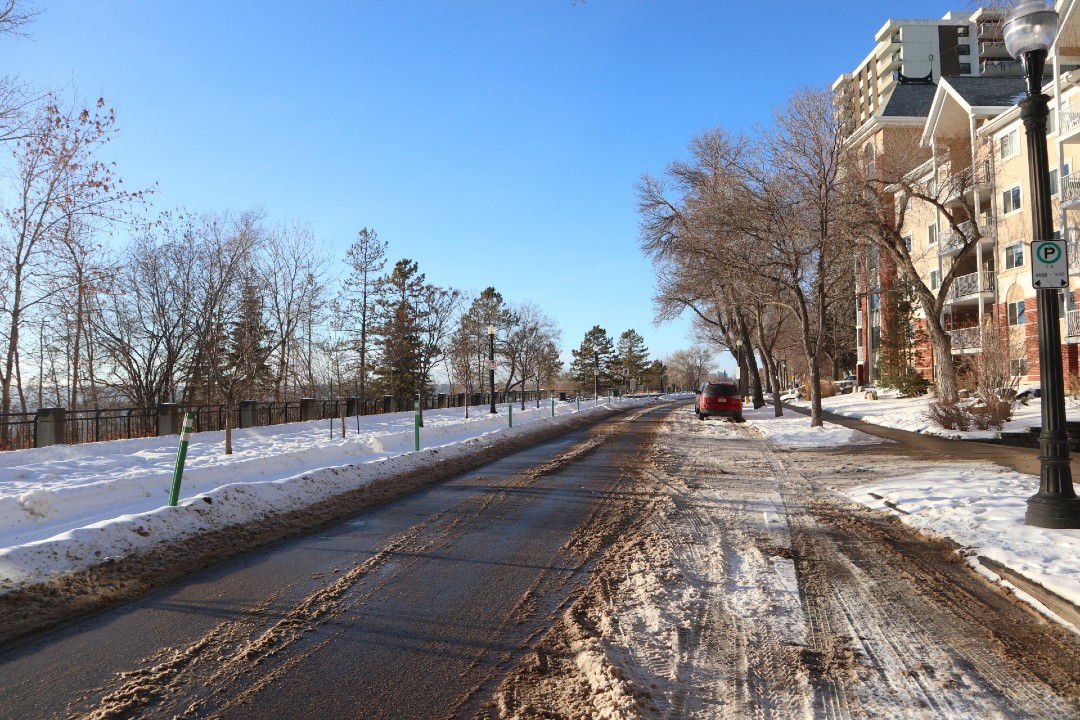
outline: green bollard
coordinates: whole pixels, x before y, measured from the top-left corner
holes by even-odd
[[[170,496],[169,506],[173,507],[177,506],[178,502],[182,475],[188,447],[190,434],[191,434],[194,420],[194,413],[186,413],[182,427],[180,441],[174,471]]]
[[[512,418],[513,414],[513,402],[508,403],[508,418],[509,428],[513,429],[512,428],[513,424]]]
[[[555,417],[556,412],[555,411],[555,401],[554,394],[552,391],[551,398],[551,413],[552,417]]]
[[[417,453],[420,449],[420,403],[417,399],[414,403],[414,448]]]

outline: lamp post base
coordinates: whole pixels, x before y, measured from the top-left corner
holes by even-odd
[[[1025,517],[1025,525],[1053,529],[1080,529],[1080,498],[1074,497],[1070,498],[1037,494],[1027,500],[1027,509]]]

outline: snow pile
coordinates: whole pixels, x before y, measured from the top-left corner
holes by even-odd
[[[882,442],[882,440],[859,431],[828,423],[818,427],[810,427],[809,417],[789,412],[784,417],[775,417],[773,408],[768,406],[756,410],[744,409],[744,417],[749,424],[778,445],[786,447],[797,448],[831,447],[843,445],[873,444]]]
[[[189,444],[179,507],[167,507],[179,436],[57,446],[0,453],[0,590],[43,580],[198,533],[304,507],[379,479],[429,465],[437,460],[463,456],[508,438],[541,431],[580,415],[575,403],[557,403],[553,419],[550,401],[538,407],[514,408],[513,428],[509,430],[506,405],[495,416],[473,407],[467,420],[461,408],[425,412],[420,453],[414,452],[413,412],[362,417],[346,419],[344,437],[340,421],[312,421],[233,431],[234,454],[224,455],[224,432],[195,433]],[[594,404],[582,402],[580,414],[602,412],[612,407],[655,402],[651,399]]]
[[[1025,525],[1026,500],[1038,490],[1039,478],[985,464],[950,465],[941,469],[889,479],[852,490],[848,494],[852,499],[875,508],[900,510],[903,523],[952,539],[965,548],[965,554],[976,554],[998,562],[1029,578],[1076,605],[1080,605],[1080,530],[1054,530]]]

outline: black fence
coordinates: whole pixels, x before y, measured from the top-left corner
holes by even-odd
[[[178,434],[180,427],[179,421],[188,412],[194,414],[194,432],[224,431],[227,411],[225,404],[192,405],[170,404],[152,408],[113,408],[67,411],[61,408],[44,408],[32,413],[16,413],[0,414],[0,452],[63,443],[71,444]],[[244,401],[238,404],[230,424],[234,428],[269,426],[294,422],[408,411],[413,411],[417,397],[384,396],[377,398],[342,398],[331,400],[308,399],[284,402]],[[423,410],[429,410],[491,404],[491,395],[479,393],[434,394],[421,398]],[[496,393],[496,403],[515,402],[534,403],[549,397],[548,390]]]

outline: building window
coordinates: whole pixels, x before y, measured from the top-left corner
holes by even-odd
[[[940,270],[932,270],[930,273],[930,289],[935,292],[940,286]]]
[[[1055,168],[1050,170],[1049,175],[1050,196],[1054,196],[1059,193],[1058,170]]]
[[[1014,129],[1001,137],[999,141],[999,157],[1004,160],[1019,154],[1018,129]]]
[[[1021,325],[1025,324],[1024,309],[1024,300],[1007,303],[1007,307],[1008,325],[1013,326]]]
[[[875,326],[871,328],[870,339],[870,347],[871,351],[876,350],[880,345],[880,327]]]
[[[970,28],[967,26],[961,26],[957,28],[957,38],[966,38],[970,36]]]
[[[959,63],[959,70],[960,74],[965,75],[970,75],[972,72],[970,63]]]
[[[970,45],[965,44],[961,44],[957,46],[958,54],[961,56],[968,56],[971,54],[971,50]]]
[[[872,311],[876,311],[880,309],[880,299],[878,293],[871,293],[869,296],[869,309]]]
[[[1004,250],[1005,252],[1005,265],[1007,270],[1022,267],[1024,264],[1024,243],[1021,242],[1006,246]]]
[[[1008,214],[1017,211],[1021,209],[1021,197],[1020,186],[1018,185],[1010,189],[1006,190],[1002,193],[1002,210],[1003,214]]]
[[[907,250],[910,253],[912,250],[913,245],[912,240],[912,236],[909,234],[902,237]]]
[[[933,245],[937,243],[938,235],[938,229],[936,224],[928,225],[928,244]]]
[[[1027,371],[1026,358],[1021,358],[1017,359],[1009,359],[1009,370],[1011,375],[1015,377],[1027,376]]]

